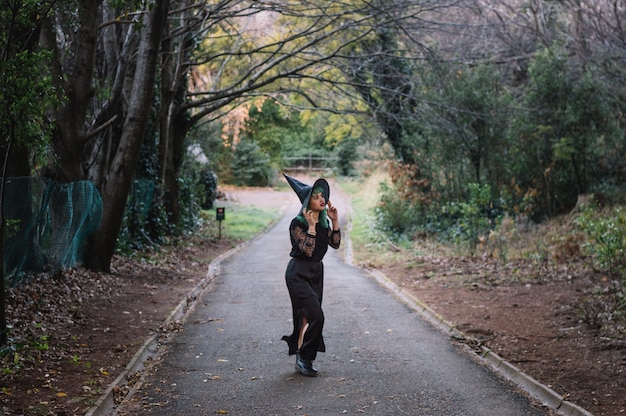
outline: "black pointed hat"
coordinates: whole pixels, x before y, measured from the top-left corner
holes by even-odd
[[[328,183],[325,179],[321,178],[316,180],[313,186],[308,185],[303,183],[302,182],[283,173],[283,177],[284,176],[291,187],[295,192],[302,203],[302,206],[300,212],[305,208],[307,208],[313,189],[320,188],[323,190],[323,194],[326,201],[330,200],[329,199],[330,193],[330,188]]]

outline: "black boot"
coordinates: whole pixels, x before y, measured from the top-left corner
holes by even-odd
[[[318,372],[313,366],[311,360],[302,359],[298,351],[296,354],[296,361],[295,368],[302,374],[306,376],[310,376],[312,377],[317,376]]]

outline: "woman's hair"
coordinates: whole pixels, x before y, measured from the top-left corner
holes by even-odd
[[[329,228],[329,223],[327,213],[327,212],[324,208],[324,210],[320,212],[319,219],[320,224],[325,228]],[[317,187],[312,190],[311,197],[315,194],[323,194],[323,190],[321,187]],[[300,213],[297,217],[299,220],[305,224],[307,224],[307,221],[301,211]]]

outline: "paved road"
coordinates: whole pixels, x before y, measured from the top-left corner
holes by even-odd
[[[331,249],[325,258],[326,282],[324,305],[326,320],[325,335],[327,352],[319,354],[315,364],[321,374],[316,378],[308,378],[295,373],[294,358],[287,355],[287,346],[280,338],[291,331],[291,312],[288,293],[284,281],[284,271],[289,258],[288,224],[298,205],[290,205],[284,218],[268,232],[221,264],[221,271],[212,290],[205,294],[192,313],[183,332],[170,344],[156,375],[143,387],[142,410],[133,413],[139,415],[312,415],[438,415],[514,416],[545,414],[509,385],[454,346],[447,336],[436,330],[362,271],[343,263],[337,251]]]

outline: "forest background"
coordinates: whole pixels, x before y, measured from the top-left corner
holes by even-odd
[[[427,238],[449,243],[473,255],[482,252],[505,261],[510,252],[505,236],[507,227],[527,228],[576,209],[583,214],[576,220],[577,232],[563,237],[562,251],[587,259],[594,270],[602,270],[607,277],[585,319],[592,325],[623,321],[626,308],[626,217],[622,209],[626,169],[624,124],[626,49],[625,6],[620,0],[504,1],[235,1],[1,1],[0,64],[2,185],[1,243],[34,233],[22,226],[38,211],[18,209],[15,199],[37,200],[32,182],[20,197],[8,194],[10,178],[25,177],[62,184],[89,183],[97,190],[96,226],[80,244],[81,261],[89,270],[110,272],[112,255],[163,244],[169,237],[191,232],[199,224],[201,209],[212,207],[218,183],[254,186],[274,185],[280,170],[310,164],[332,175],[368,177],[373,161],[384,161],[390,180],[382,182],[374,219],[379,234],[372,236],[396,248]],[[0,344],[14,350],[4,314],[5,291],[1,291]],[[8,275],[2,270],[5,286],[19,284],[28,274]],[[58,259],[48,258],[47,267],[57,266]],[[623,340],[623,326],[612,336]]]

